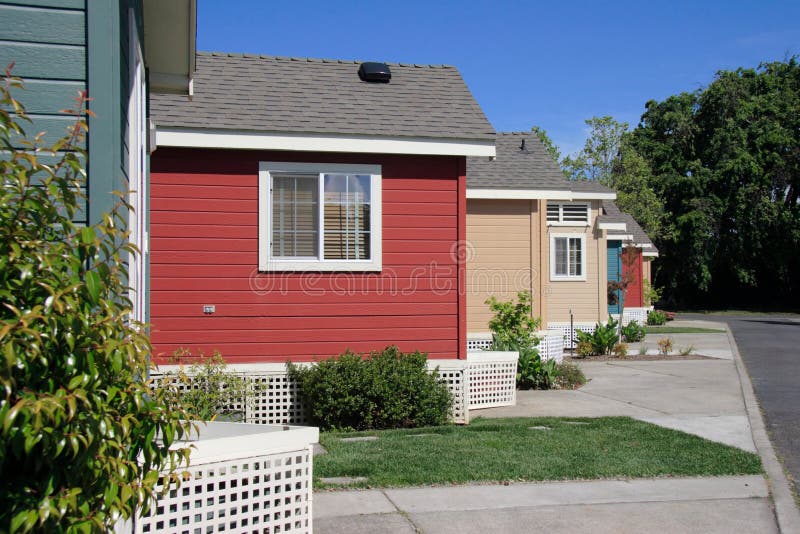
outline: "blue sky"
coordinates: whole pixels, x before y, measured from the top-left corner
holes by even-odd
[[[781,60],[800,52],[800,1],[713,1],[629,2],[449,1],[344,1],[198,0],[198,49],[271,55],[456,65],[496,131],[523,131],[536,124],[546,129],[565,154],[581,148],[585,135],[584,119],[597,115],[608,115],[636,125],[647,101],[708,85],[717,70],[756,66],[759,62]]]

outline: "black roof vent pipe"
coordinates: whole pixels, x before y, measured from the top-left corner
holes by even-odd
[[[358,75],[362,81],[388,83],[391,79],[391,72],[389,68],[385,63],[373,62],[364,62],[359,66]]]

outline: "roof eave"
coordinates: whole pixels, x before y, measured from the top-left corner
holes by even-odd
[[[495,148],[494,139],[474,139],[376,136],[362,135],[315,133],[275,132],[263,132],[194,128],[184,128],[156,126],[156,146],[238,149],[253,150],[274,150],[324,152],[402,154],[470,156],[495,157]]]
[[[473,188],[467,187],[467,198],[478,199],[505,199],[509,200],[520,199],[536,199],[559,200],[593,200],[612,199],[616,198],[616,193],[596,193],[574,192],[567,189],[549,190],[523,189],[481,188]]]

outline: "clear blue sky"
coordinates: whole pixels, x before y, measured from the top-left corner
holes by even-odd
[[[240,52],[288,56],[456,65],[496,131],[523,131],[536,124],[546,129],[565,154],[581,148],[585,135],[583,120],[594,115],[609,115],[636,125],[647,101],[708,85],[717,70],[757,66],[758,62],[780,60],[800,53],[800,1],[763,0],[598,2],[481,0],[443,1],[394,0],[348,1],[198,0],[198,50]]]

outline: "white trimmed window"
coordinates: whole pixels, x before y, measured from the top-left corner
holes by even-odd
[[[259,269],[263,271],[381,271],[381,166],[371,165],[261,162],[259,173]]]
[[[590,219],[590,206],[586,203],[569,203],[547,202],[547,219],[548,225],[566,225],[579,226],[589,225]]]
[[[586,280],[585,236],[580,234],[558,234],[551,236],[550,259],[550,266],[551,280]]]

